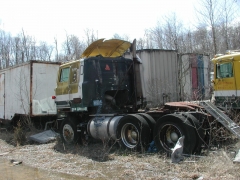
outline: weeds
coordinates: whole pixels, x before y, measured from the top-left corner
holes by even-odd
[[[211,129],[212,135],[211,134],[212,140],[212,142],[216,142],[218,144],[228,145],[235,142],[237,139],[237,137],[231,132],[226,128],[218,122],[215,120],[214,120],[211,125]],[[230,109],[230,110],[226,112],[229,117],[238,125],[240,125],[239,116],[240,118],[240,112],[233,109]]]
[[[28,116],[20,116],[20,120],[22,128],[23,128],[27,131],[34,131],[35,129],[34,125],[31,118]]]
[[[17,125],[18,126],[14,127],[14,132],[13,139],[15,145],[16,143],[16,146],[24,145],[24,144],[26,141],[26,133],[23,128],[21,124],[21,121],[19,121],[18,120]]]
[[[28,136],[36,132],[36,128],[35,128],[33,123],[30,117],[26,116],[21,116],[17,122],[15,127],[12,129],[14,130],[13,135],[13,144],[17,146],[19,146],[24,145],[27,141],[27,136]]]

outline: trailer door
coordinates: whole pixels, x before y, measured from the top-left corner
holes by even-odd
[[[0,74],[0,119],[5,119],[5,74],[3,73],[4,74]]]

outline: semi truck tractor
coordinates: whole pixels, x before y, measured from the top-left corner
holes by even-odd
[[[207,142],[209,134],[209,123],[215,118],[208,113],[215,113],[208,109],[213,105],[205,102],[201,105],[187,102],[166,102],[163,107],[152,109],[146,108],[147,101],[142,92],[142,86],[140,66],[142,65],[136,54],[136,41],[131,42],[115,39],[106,40],[101,38],[91,44],[83,53],[81,59],[67,62],[61,65],[58,72],[57,83],[54,99],[56,104],[58,120],[60,125],[60,136],[65,144],[71,144],[87,141],[89,137],[107,142],[109,141],[116,142],[123,148],[139,151],[146,150],[150,143],[154,142],[159,151],[170,153],[175,146],[179,138],[184,136],[184,148],[183,153],[190,154],[200,153],[201,149]],[[126,58],[123,56],[125,52],[130,52],[132,58]]]

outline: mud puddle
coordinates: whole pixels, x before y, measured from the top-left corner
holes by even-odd
[[[52,172],[38,169],[39,168],[35,168],[25,165],[23,163],[16,165],[15,165],[8,160],[9,159],[0,158],[0,179],[2,180],[6,179],[7,180],[47,180],[72,180],[84,178],[78,176],[61,173]],[[85,178],[83,179],[87,179],[89,178]]]

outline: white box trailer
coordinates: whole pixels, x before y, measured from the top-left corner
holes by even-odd
[[[57,73],[60,63],[58,62],[36,61],[32,60],[25,63],[0,70],[0,122],[9,122],[15,118],[17,118],[22,115],[27,115],[31,117],[51,116],[56,115],[56,106],[54,101],[51,97],[55,94],[54,90],[56,86]]]

